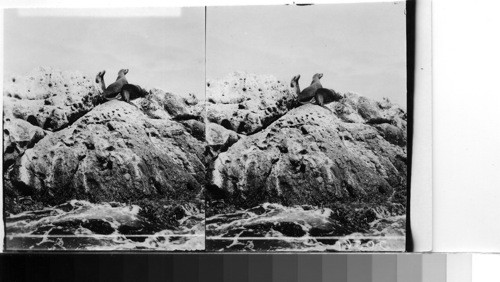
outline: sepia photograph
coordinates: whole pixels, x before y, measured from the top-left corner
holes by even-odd
[[[205,12],[203,7],[190,8],[30,9],[4,9],[3,167],[5,246],[6,251],[23,250],[95,250],[100,251],[123,250],[151,250],[184,251],[204,250],[205,241],[205,206],[204,197],[206,168],[203,109],[205,86]]]
[[[271,251],[342,252],[405,251],[407,204],[407,144],[406,27],[405,2],[320,5],[207,7],[206,52],[207,150],[211,158],[207,171],[206,212],[206,249],[212,251]]]

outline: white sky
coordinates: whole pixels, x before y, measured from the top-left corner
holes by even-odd
[[[323,73],[322,83],[324,87],[331,88],[341,91],[350,91],[379,100],[383,97],[387,97],[406,109],[406,36],[405,3],[371,3],[301,6],[208,7],[207,16],[207,78],[217,78],[233,71],[244,71],[261,74],[272,74],[288,83],[294,75],[301,74],[301,88],[308,86],[314,73]]]
[[[306,87],[310,83],[312,75],[317,72],[323,72],[323,86],[344,92],[350,91],[379,100],[386,96],[406,109],[406,39],[404,2],[318,5],[301,7],[295,6],[260,6],[208,7],[207,20],[207,79],[219,78],[234,71],[244,71],[260,74],[271,74],[288,83],[292,76],[301,74],[301,88]],[[75,70],[92,75],[103,69],[107,70],[106,83],[114,80],[119,69],[129,68],[128,81],[148,88],[157,87],[183,96],[189,92],[203,96],[205,83],[205,16],[203,7],[194,8],[114,9],[46,9],[6,10],[4,17],[4,75],[23,74],[39,66],[50,66],[64,70]]]
[[[4,17],[4,75],[24,74],[39,66],[51,66],[62,70],[77,71],[94,75],[101,70],[106,69],[106,83],[114,82],[119,69],[126,68],[130,70],[127,76],[129,82],[148,88],[157,87],[169,92],[184,95],[190,92],[203,96],[205,75],[204,40],[205,19],[203,7],[178,9],[172,8],[136,9],[78,9],[74,10],[64,9],[42,9],[18,10],[6,10]]]

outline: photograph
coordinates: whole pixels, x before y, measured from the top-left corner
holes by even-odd
[[[407,137],[406,2],[360,3],[352,4],[207,7],[206,20],[206,133],[208,162],[206,176],[206,251],[247,252],[384,252],[405,251],[408,189]]]
[[[4,251],[54,250],[59,251],[104,251],[127,250],[199,251],[205,248],[205,192],[207,163],[204,119],[205,73],[205,7],[184,8],[8,9],[4,9],[3,145]]]
[[[405,252],[409,187],[408,183],[406,2],[347,4],[192,7],[188,8],[10,9],[4,10],[3,159],[4,245],[6,251],[26,251],[33,250],[106,251],[125,250],[259,252]]]

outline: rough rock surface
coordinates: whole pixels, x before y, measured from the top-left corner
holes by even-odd
[[[295,94],[286,84],[272,77],[235,73],[221,80],[207,82],[207,102],[200,102],[193,96],[182,98],[155,88],[147,97],[134,100],[132,105],[116,99],[94,107],[92,101],[99,92],[90,77],[41,68],[26,77],[13,77],[4,90],[4,168],[6,207],[22,202],[13,199],[21,198],[38,203],[57,204],[73,199],[125,202],[156,199],[188,201],[201,197],[206,186],[208,197],[227,200],[242,208],[255,206],[268,201],[288,205],[300,204],[319,205],[335,202],[346,204],[357,202],[406,202],[406,112],[386,99],[378,102],[348,92],[341,101],[326,105],[330,110],[311,104],[296,107]]]
[[[406,130],[406,112],[397,105],[393,104],[385,97],[382,102],[375,101],[365,97],[352,93],[346,93],[341,103],[332,103],[327,106],[334,110],[336,115],[346,122],[357,123],[363,123],[363,122],[372,124],[383,123],[391,123],[405,130]]]
[[[407,140],[407,113],[397,105],[393,104],[385,97],[382,102],[374,101],[365,97],[352,93],[347,93],[341,103],[333,103],[328,105],[341,120],[350,123],[366,123],[374,126],[386,140],[396,145],[402,146],[406,146]]]
[[[220,125],[213,123],[208,123],[206,126],[206,139],[208,144],[215,145],[223,145],[227,143],[228,141],[231,142],[230,140],[234,140],[236,141],[240,139],[240,137],[238,134],[231,130],[229,130]]]
[[[200,192],[204,181],[203,143],[187,133],[184,127],[175,121],[154,119],[148,117],[134,106],[121,101],[111,101],[97,107],[69,127],[44,138],[32,148],[28,149],[9,173],[10,180],[23,194],[39,197],[43,202],[56,203],[76,198],[97,201],[119,201],[123,202],[151,197],[166,197],[174,199],[183,199],[192,198]]]
[[[204,109],[202,104],[199,104],[195,96],[191,96],[186,99],[159,89],[152,89],[151,94],[144,98],[138,100],[138,105],[146,114],[152,118],[160,119],[171,118],[178,120],[197,119],[202,119],[201,115]]]
[[[4,123],[8,123],[5,118],[25,120],[35,126],[41,127],[43,130],[55,131],[65,127],[75,121],[93,108],[92,99],[99,94],[98,89],[92,77],[77,73],[64,72],[48,68],[38,68],[26,76],[16,76],[12,77],[5,82],[4,89]]]
[[[39,127],[35,126],[24,120],[11,117],[4,118],[3,143],[3,161],[4,169],[6,169],[15,162],[18,157],[23,154],[26,149],[31,148],[39,141],[47,135],[48,133]]]
[[[356,95],[349,94],[343,100],[327,105],[334,113],[316,105],[308,104],[291,110],[264,130],[239,141],[226,152],[219,154],[208,177],[211,182],[208,190],[213,197],[221,197],[241,207],[250,207],[266,202],[282,203],[286,205],[303,204],[320,205],[337,202],[362,201],[379,202],[401,200],[406,197],[406,116],[403,110],[387,101],[383,104]]]
[[[290,89],[287,82],[278,80],[272,76],[246,74],[244,73],[236,72],[218,80],[211,80],[207,81],[207,117],[209,121],[221,125],[226,128],[241,134],[249,135],[258,131],[265,127],[280,117],[293,107],[295,96],[294,92]]]
[[[6,208],[29,202],[26,206],[59,204],[70,199],[85,199],[93,202],[108,201],[131,202],[150,199],[176,201],[191,201],[199,199],[202,194],[205,181],[205,129],[202,116],[203,108],[194,95],[187,98],[181,98],[158,89],[153,89],[147,97],[134,100],[132,105],[116,99],[96,106],[92,103],[99,94],[98,88],[88,76],[61,72],[45,68],[40,68],[26,77],[16,76],[4,88],[4,169]]]

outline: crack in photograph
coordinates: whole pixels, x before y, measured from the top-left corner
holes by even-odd
[[[204,7],[195,8],[121,9],[24,9],[4,11],[4,50],[3,165],[5,241],[6,250],[165,250],[170,251],[203,250],[205,243],[204,187],[206,166],[202,102],[204,98]]]
[[[405,251],[407,186],[406,41],[405,2],[293,6],[207,7],[207,81],[206,85],[207,111],[207,148],[212,158],[207,171],[206,249],[212,251]]]

